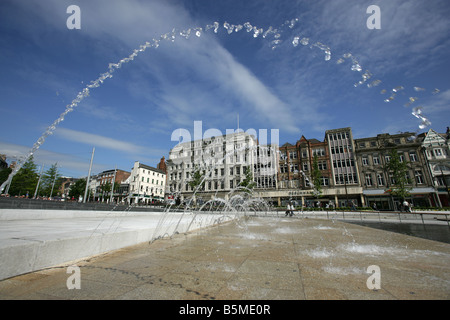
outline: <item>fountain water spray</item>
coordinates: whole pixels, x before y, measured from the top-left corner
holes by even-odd
[[[48,136],[52,134],[56,128],[65,118],[67,114],[71,112],[90,94],[90,90],[101,86],[106,79],[111,78],[114,72],[124,64],[134,60],[140,53],[151,47],[158,48],[161,41],[169,41],[174,42],[177,36],[187,39],[193,34],[197,37],[200,37],[204,31],[202,27],[196,27],[179,31],[174,28],[171,32],[166,33],[160,36],[159,39],[153,39],[152,42],[147,41],[136,49],[127,57],[122,59],[117,63],[110,63],[107,72],[101,74],[97,79],[93,81],[77,94],[76,98],[72,102],[66,106],[65,110],[45,131],[34,144],[28,153],[22,160],[18,162],[6,181],[1,184],[0,189],[0,193],[4,192],[5,187],[11,183],[12,179],[22,166],[42,145]],[[244,29],[249,33],[253,33],[253,37],[257,38],[261,35],[262,39],[267,39],[270,34],[273,38],[270,42],[271,49],[276,49],[283,42],[282,35],[286,28],[293,29],[299,19],[295,19],[287,20],[278,28],[269,27],[265,32],[263,28],[251,25],[249,21],[243,24],[234,25],[227,22],[223,23],[223,28],[230,34]],[[351,53],[347,53],[337,60],[337,64],[343,64],[348,58],[352,62],[351,67],[351,71],[362,72],[363,69],[355,57]],[[325,61],[331,60],[331,49],[326,45],[320,42],[316,42],[310,45],[310,49],[317,48],[325,52]],[[418,128],[423,129],[432,123],[422,114],[422,111],[417,109],[411,113],[422,121]],[[307,37],[294,36],[292,43],[293,47],[297,47],[299,43],[305,46],[309,45],[312,41]],[[355,87],[367,82],[372,76],[369,70],[362,74],[362,80],[356,83]],[[218,21],[213,23],[206,25],[205,31],[212,29],[214,33],[217,33],[220,25]],[[389,102],[393,101],[397,92],[404,89],[400,86],[392,89],[392,95],[384,102]],[[369,88],[380,85],[381,80],[375,80],[367,84]],[[424,91],[425,89],[418,87],[414,87],[414,91]],[[435,89],[432,93],[435,94],[439,93],[439,89]],[[387,93],[386,89],[382,89],[381,94]],[[415,98],[412,102],[410,97],[410,104],[416,100]]]

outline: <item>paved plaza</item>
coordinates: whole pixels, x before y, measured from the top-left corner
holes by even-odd
[[[97,300],[110,299],[127,300],[131,299],[198,300],[403,300],[418,299],[448,300],[450,296],[450,244],[359,226],[334,220],[293,217],[252,217],[245,220],[227,222],[184,234],[131,246],[71,263],[79,267],[79,288],[69,289],[73,274],[68,272],[68,265],[62,265],[10,278],[0,281],[0,299],[80,299]]]

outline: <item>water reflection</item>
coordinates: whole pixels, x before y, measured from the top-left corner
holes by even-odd
[[[368,222],[350,221],[346,221],[346,222],[368,227],[399,233],[421,238],[442,242],[446,243],[450,243],[450,230],[448,226],[444,225],[431,225],[411,223],[399,223],[377,222]]]

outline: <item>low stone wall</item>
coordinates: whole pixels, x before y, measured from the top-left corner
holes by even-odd
[[[83,203],[72,201],[59,201],[35,199],[8,197],[0,197],[0,209],[34,209],[57,210],[78,210],[101,211],[125,211],[130,209],[128,205],[118,205],[94,202]],[[155,206],[133,206],[132,211],[163,211],[163,208]]]
[[[9,209],[0,209],[0,280],[26,273],[31,272],[81,259],[164,237],[195,230],[210,226],[233,219],[232,217],[209,214],[197,214],[190,212],[147,212],[125,211],[118,212],[70,210]]]

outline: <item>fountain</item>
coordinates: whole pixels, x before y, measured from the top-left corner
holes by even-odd
[[[202,187],[207,181],[211,181],[213,176],[213,172],[219,168],[220,164],[235,156],[245,152],[256,153],[256,150],[268,149],[274,152],[273,147],[259,146],[245,146],[232,150],[223,155],[208,152],[208,148],[203,153],[200,158],[197,158],[196,169],[203,173],[201,180],[188,198],[181,201],[181,192],[176,192],[172,193],[174,199],[180,203],[177,207],[172,204],[167,205],[152,238],[154,240],[167,236],[169,237],[175,234],[189,232],[192,228],[197,229],[207,226],[215,225],[225,221],[235,220],[240,226],[250,216],[266,216],[271,215],[272,211],[268,203],[263,199],[256,197],[253,190],[245,186],[239,185],[232,189],[223,197],[218,197],[219,189],[208,195],[210,199],[205,201],[202,197],[204,194]],[[262,183],[259,187],[265,187],[264,183],[266,179],[261,179]],[[181,221],[188,221],[187,228]],[[219,181],[224,181],[226,177],[222,177]],[[160,230],[164,224],[165,230]],[[270,172],[264,172],[264,174],[270,174]]]
[[[235,221],[239,227],[247,229],[255,225],[250,217],[257,216],[272,219],[271,229],[284,236],[314,230],[317,244],[313,247],[298,254],[303,258],[308,257],[314,259],[330,259],[330,263],[322,270],[332,273],[361,272],[361,268],[343,270],[332,262],[337,256],[351,253],[375,255],[380,254],[396,255],[406,253],[401,249],[397,250],[391,246],[385,247],[377,245],[358,244],[354,235],[344,225],[340,231],[341,235],[344,239],[344,243],[340,246],[329,246],[330,240],[326,240],[319,234],[322,230],[335,231],[340,228],[333,225],[318,226],[312,219],[299,221],[294,228],[286,228],[280,223],[285,223],[283,217],[273,217],[273,211],[266,201],[257,197],[251,189],[240,186],[235,187],[223,198],[218,197],[217,193],[210,199],[200,204],[195,201],[203,193],[199,184],[194,191],[193,195],[178,205],[168,204],[160,216],[150,242],[163,238],[169,238],[179,233],[183,233],[228,221]],[[53,122],[36,142],[22,161],[18,163],[7,179],[0,187],[1,193],[21,167],[42,145],[69,113],[73,111],[79,103],[89,96],[90,90],[97,88],[103,84],[107,79],[112,78],[114,72],[125,64],[131,62],[141,53],[150,48],[157,49],[163,41],[173,42],[179,37],[186,39],[193,35],[200,38],[202,33],[209,30],[218,33],[220,25],[217,21],[205,27],[197,27],[179,31],[174,29],[151,42],[146,42],[128,56],[117,63],[109,63],[108,71],[102,74],[83,89],[71,103],[67,105],[64,112]],[[293,19],[287,21],[277,29],[271,26],[266,30],[252,25],[248,22],[236,25],[225,22],[223,27],[229,35],[244,30],[255,38],[267,39],[270,47],[274,50],[284,41],[282,36],[286,30],[292,29],[299,19]],[[361,73],[361,80],[353,85],[357,88],[365,83],[369,89],[379,86],[383,81],[377,79],[373,80],[373,74],[362,67],[355,56],[350,53],[345,53],[335,62],[340,65],[345,65],[346,61],[350,61],[350,71]],[[310,37],[294,35],[291,42],[293,47],[308,47],[312,50],[319,50],[323,52],[325,61],[331,61],[331,48],[320,42],[314,42]],[[384,95],[389,92],[391,96],[383,100],[387,103],[392,103],[397,97],[397,93],[404,90],[404,86],[397,86],[389,91],[384,88],[380,93]],[[423,114],[421,107],[415,107],[412,114],[421,121],[419,128],[422,129],[431,124]],[[216,168],[214,164],[199,167],[206,172],[201,182],[207,181],[209,174]],[[121,219],[131,212],[130,207],[125,212],[116,214],[116,218]],[[105,216],[88,238],[87,243],[106,218]],[[417,97],[409,97],[408,106],[416,102]],[[413,87],[416,92],[425,91],[421,88]],[[180,192],[174,192],[175,198],[180,197]],[[237,151],[233,150],[231,154],[226,154],[222,160]],[[118,230],[120,223],[120,219],[114,228]],[[106,233],[112,231],[112,223]],[[433,94],[439,93],[436,89]],[[305,177],[306,173],[300,172]]]
[[[219,21],[212,24],[208,24],[205,28],[201,27],[195,27],[182,30],[178,30],[174,29],[170,32],[163,34],[157,39],[153,39],[152,42],[147,41],[132,52],[129,56],[122,59],[116,63],[109,63],[107,71],[101,74],[81,91],[77,95],[65,108],[65,110],[45,131],[34,144],[26,156],[21,159],[16,165],[8,177],[6,181],[1,184],[0,189],[0,193],[4,192],[6,186],[10,184],[15,174],[19,171],[22,166],[42,145],[48,136],[52,135],[58,125],[64,120],[68,113],[72,112],[85,98],[89,96],[91,90],[100,87],[107,79],[112,78],[114,72],[125,64],[131,62],[141,53],[145,51],[149,48],[157,49],[162,41],[168,41],[173,42],[179,37],[187,39],[193,34],[197,37],[201,37],[202,33],[212,29],[214,33],[217,33],[220,26]],[[230,34],[244,30],[248,33],[252,34],[253,38],[260,38],[269,40],[269,45],[274,51],[283,41],[282,36],[285,31],[293,28],[299,21],[298,17],[290,20],[286,20],[280,27],[276,28],[270,26],[265,30],[248,22],[236,25],[224,21],[223,28]],[[323,43],[313,41],[308,37],[301,37],[295,34],[291,43],[293,47],[297,47],[298,45],[307,46],[312,50],[316,48],[324,52],[324,61],[331,61],[331,48]],[[346,60],[351,60],[351,71],[362,72],[363,68],[353,54],[349,53],[345,53],[337,60],[336,64],[344,64]],[[432,123],[429,120],[422,112],[423,107],[419,106],[413,109],[412,115],[421,121],[419,128],[424,129]],[[406,89],[402,86],[398,86],[390,90],[391,96],[383,101],[387,103],[392,102],[396,97],[397,93]],[[374,75],[368,70],[361,75],[362,79],[353,85],[357,87],[369,81]],[[367,88],[377,87],[383,81],[376,79],[367,84]],[[405,105],[409,106],[417,100],[417,97],[409,97],[409,101]],[[425,88],[414,87],[415,92],[425,91]],[[433,94],[439,93],[439,89],[434,89]],[[384,89],[380,93],[385,94],[389,91]]]

